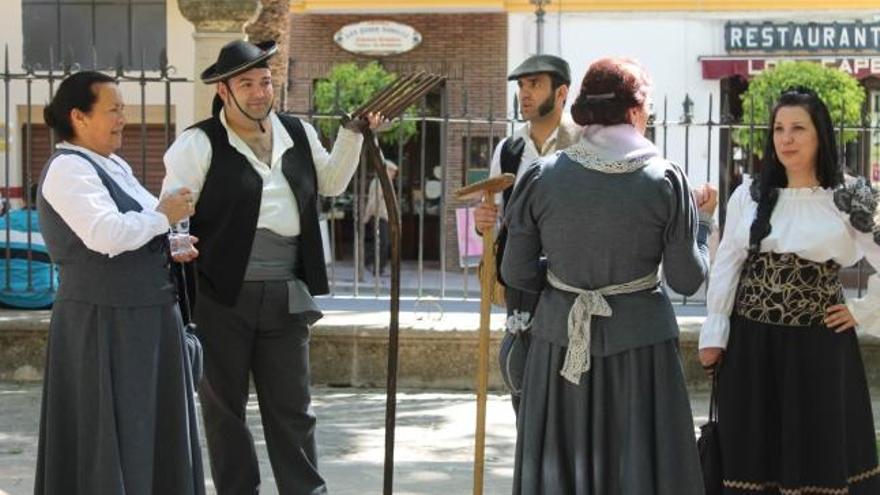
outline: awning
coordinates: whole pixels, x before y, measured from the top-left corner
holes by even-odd
[[[840,57],[826,56],[721,56],[717,57],[707,56],[699,58],[704,79],[715,80],[735,76],[750,78],[761,73],[767,69],[785,62],[798,60],[811,61],[835,68],[861,79],[873,76],[880,77],[880,53],[876,56],[844,56]]]

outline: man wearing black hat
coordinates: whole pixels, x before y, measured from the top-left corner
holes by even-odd
[[[580,128],[567,117],[562,116],[571,80],[569,64],[562,58],[551,55],[536,55],[528,58],[508,75],[508,81],[517,81],[521,115],[527,123],[515,131],[513,135],[501,141],[495,149],[490,166],[490,177],[505,173],[514,173],[518,181],[521,174],[529,164],[542,157],[548,156],[575,143],[580,138]],[[505,298],[508,316],[505,335],[501,345],[499,360],[503,379],[510,391],[514,410],[518,411],[525,359],[529,341],[528,331],[533,313],[538,300],[538,295],[506,287]],[[512,191],[511,187],[503,193],[494,206],[480,203],[475,212],[475,226],[478,233],[496,225],[500,214]],[[502,227],[498,235],[496,260],[500,268],[507,231]]]
[[[217,85],[211,117],[184,131],[166,153],[164,192],[188,186],[196,200],[196,212],[191,221],[191,233],[199,238],[201,256],[195,270],[196,298],[194,317],[204,349],[204,378],[199,389],[214,484],[219,495],[254,494],[260,487],[260,471],[252,437],[245,420],[250,374],[255,384],[269,456],[280,494],[326,494],[325,483],[317,469],[315,418],[310,409],[309,326],[322,316],[311,296],[329,292],[318,219],[318,195],[331,196],[343,193],[357,166],[363,138],[362,130],[380,125],[381,117],[371,115],[369,121],[349,121],[341,128],[331,154],[322,147],[314,127],[293,117],[274,113],[272,78],[266,61],[278,51],[274,42],[256,44],[235,40],[222,48],[217,61],[200,75],[203,82]]]

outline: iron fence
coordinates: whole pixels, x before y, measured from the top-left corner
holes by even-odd
[[[465,205],[452,199],[452,190],[487,173],[492,150],[500,139],[511,134],[521,123],[515,98],[510,113],[499,115],[491,108],[483,115],[474,115],[468,109],[467,94],[459,95],[463,106],[456,112],[449,108],[448,88],[443,89],[431,109],[424,100],[414,113],[399,119],[414,122],[418,131],[414,139],[383,147],[385,157],[397,163],[400,171],[394,181],[405,221],[404,234],[403,294],[421,301],[478,298],[480,291],[471,254],[472,240],[467,234],[459,243],[459,229],[468,234],[472,229]],[[767,132],[764,126],[739,124],[719,110],[712,94],[705,97],[705,119],[694,116],[694,102],[688,94],[680,106],[682,112],[672,111],[669,100],[664,98],[658,112],[650,120],[648,134],[665,156],[681,164],[693,182],[711,182],[720,186],[720,223],[725,219],[724,204],[743,173],[753,172],[759,163],[753,149],[739,147],[733,140],[732,131],[745,128],[752,136]],[[371,179],[366,167],[360,167],[347,191],[338,198],[326,198],[322,207],[331,287],[333,296],[384,297],[388,294],[387,280],[381,276],[381,250],[373,248],[370,261],[365,260],[365,240],[375,243],[383,233],[377,216],[365,223],[363,211]],[[5,183],[2,192],[7,204],[17,187],[22,191],[22,207],[29,212],[33,207],[30,193],[39,156],[49,156],[56,141],[50,130],[47,142],[35,143],[32,116],[35,84],[40,86],[45,102],[52,98],[56,83],[83,67],[67,62],[45,68],[30,66],[16,72],[10,70],[7,49],[2,74]],[[174,138],[172,87],[193,82],[175,75],[163,52],[154,70],[125,71],[121,63],[111,74],[122,85],[138,86],[139,102],[140,120],[128,124],[139,131],[127,157],[144,183],[151,177],[148,165],[148,129],[161,135],[162,151]],[[33,215],[27,214],[20,242],[16,242],[9,211],[5,211],[5,236],[3,293],[24,294],[40,291],[55,292],[55,268],[42,275],[34,272],[34,261],[49,261],[33,242],[39,235]],[[858,136],[852,144],[841,148],[840,160],[851,174],[868,176],[877,184],[877,164],[880,159],[880,124],[876,115],[864,111],[861,126],[837,125],[839,136],[852,131]],[[24,122],[17,122],[26,140],[17,144],[10,140],[10,112],[14,105],[23,106]],[[288,111],[313,124],[339,118],[339,114],[320,114],[312,106]],[[161,91],[162,125],[150,127],[146,113],[148,103],[157,101],[155,94]],[[859,295],[865,284],[866,271],[861,264],[852,272]],[[20,283],[12,281],[16,263],[25,274]],[[11,163],[14,146],[20,163]],[[332,146],[332,136],[323,136],[326,146]],[[20,96],[20,101],[10,101],[13,91]],[[677,302],[689,304],[688,298],[678,297]]]
[[[48,257],[39,234],[35,209],[35,188],[39,174],[34,171],[44,164],[36,156],[48,157],[55,148],[56,138],[53,131],[44,125],[33,122],[35,101],[48,102],[54,97],[56,85],[73,73],[88,68],[95,71],[98,66],[96,54],[90,66],[72,62],[69,55],[56,63],[54,53],[50,50],[48,67],[43,67],[39,64],[27,64],[18,71],[11,70],[8,45],[4,52],[2,77],[3,100],[3,157],[4,176],[1,190],[4,238],[3,261],[0,265],[4,272],[0,292],[0,306],[9,305],[10,298],[16,302],[12,306],[41,307],[41,301],[52,301],[56,286],[57,270]],[[121,86],[136,85],[139,98],[134,104],[139,110],[139,121],[127,124],[127,129],[137,129],[140,143],[134,156],[128,154],[127,159],[142,183],[146,184],[148,175],[148,128],[156,126],[148,123],[147,115],[148,101],[147,92],[149,87],[163,91],[164,98],[158,106],[162,108],[161,141],[165,150],[174,138],[172,91],[174,85],[192,83],[187,78],[175,76],[175,68],[168,64],[167,54],[163,49],[156,64],[151,67],[142,59],[141,70],[131,71],[124,69],[121,56],[117,58],[117,65],[114,71],[102,71],[113,77]],[[23,107],[16,115],[16,126],[23,138],[18,144],[12,140],[11,111]],[[35,142],[35,131],[40,131],[46,142],[40,147]],[[35,86],[41,90],[41,98],[35,98]],[[17,156],[19,163],[13,165],[12,156]]]

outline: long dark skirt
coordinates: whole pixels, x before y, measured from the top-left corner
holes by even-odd
[[[852,330],[837,334],[823,326],[804,327],[775,325],[759,322],[734,315],[731,320],[731,332],[719,379],[719,423],[721,438],[725,494],[730,495],[875,495],[880,494],[880,479],[870,399],[856,334]]]
[[[115,308],[60,300],[54,307],[50,327],[43,396],[35,489],[35,494],[124,495],[188,495],[205,493],[193,393],[194,389],[187,363],[179,311],[174,305],[133,308]]]
[[[567,349],[533,336],[527,359],[522,401],[520,405],[513,494],[518,495],[699,495],[704,494],[695,440],[694,426],[675,339],[605,357],[593,357],[590,371],[582,377],[580,385],[571,384],[559,375]]]

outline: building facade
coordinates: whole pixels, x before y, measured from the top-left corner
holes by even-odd
[[[695,123],[736,124],[742,120],[742,96],[752,78],[766,69],[790,60],[810,60],[845,72],[857,79],[865,89],[867,124],[876,128],[880,106],[880,2],[872,0],[841,4],[815,1],[768,1],[759,5],[728,2],[725,8],[703,2],[686,11],[675,6],[690,2],[647,2],[623,12],[611,8],[585,12],[555,12],[548,6],[544,44],[547,52],[559,54],[571,62],[575,81],[581,80],[591,60],[604,56],[627,56],[639,60],[652,74],[655,85],[654,113],[656,122],[670,124],[666,130],[658,128],[655,133],[659,143],[663,141],[668,157],[683,164],[688,162],[692,181],[717,183],[726,180],[737,160],[747,161],[746,153],[730,142],[730,131],[698,125],[687,129],[679,124],[686,118],[683,103],[687,99],[693,103],[690,112]],[[522,12],[510,14],[508,56],[510,66],[534,50],[536,30],[534,14]],[[861,148],[847,146],[847,164],[880,182],[880,137],[874,132],[869,143],[862,139]]]
[[[457,211],[466,205],[455,201],[451,191],[485,174],[493,145],[516,126],[515,85],[505,81],[507,72],[537,49],[537,17],[531,0],[290,0],[289,67],[282,102],[286,110],[305,115],[314,114],[313,89],[337,63],[375,61],[395,74],[424,70],[447,75],[446,85],[426,98],[416,136],[402,147],[383,149],[387,158],[400,163],[405,258],[443,261],[449,269],[458,267]],[[683,127],[685,99],[690,99],[695,122],[737,122],[739,98],[752,76],[782,61],[807,58],[848,72],[859,79],[869,97],[866,111],[876,126],[880,94],[880,0],[637,0],[624,4],[609,0],[552,0],[544,5],[543,52],[561,55],[572,63],[574,95],[590,61],[608,55],[631,56],[645,64],[656,81],[655,121],[670,124],[653,132],[671,159],[688,164],[692,182],[723,182],[733,166],[727,133],[702,126]],[[217,50],[198,51],[197,44],[206,36],[181,13],[182,5],[196,0],[8,0],[0,25],[0,43],[7,48],[8,74],[0,84],[0,180],[2,195],[20,205],[24,189],[38,178],[40,167],[51,151],[52,137],[42,120],[42,110],[65,68],[124,69],[120,81],[127,107],[128,124],[122,153],[154,193],[163,174],[161,156],[168,140],[203,116],[193,98],[199,72]],[[380,54],[354,49],[336,38],[341,32],[363,24],[393,23],[418,38],[408,46]],[[356,234],[353,204],[340,201],[338,257],[351,257]],[[869,174],[878,174],[879,143],[847,153],[870,155]],[[367,188],[368,172],[351,187],[349,200]],[[158,71],[162,48],[173,71]],[[218,4],[248,3],[244,0],[218,0]],[[141,84],[139,76],[161,80]],[[164,74],[184,81],[162,80]],[[46,78],[50,65],[55,78]]]
[[[193,27],[181,14],[176,0],[146,0],[135,2],[128,0],[74,0],[60,3],[54,0],[7,0],[4,4],[4,14],[0,19],[0,46],[4,47],[0,69],[7,77],[0,77],[0,146],[0,194],[15,207],[23,202],[27,185],[35,183],[45,161],[52,152],[53,137],[43,121],[43,110],[66,70],[89,69],[110,70],[123,69],[120,85],[126,105],[127,124],[121,153],[152,192],[157,193],[164,172],[162,161],[167,134],[171,137],[194,121],[190,82],[178,82],[168,85],[158,82],[141,85],[136,77],[160,79],[160,53],[166,51],[171,77],[192,80],[195,70],[193,60]]]
[[[444,12],[347,14],[296,12],[291,15],[291,66],[287,110],[304,115],[314,110],[311,100],[315,85],[326,77],[336,64],[354,62],[362,65],[374,61],[390,72],[402,74],[424,71],[446,75],[446,85],[427,96],[424,108],[415,109],[417,116],[427,117],[416,122],[417,133],[403,147],[387,147],[383,154],[400,165],[401,200],[404,244],[402,254],[404,259],[445,260],[449,253],[447,266],[455,266],[456,242],[456,221],[455,210],[463,206],[452,198],[451,192],[465,184],[468,170],[487,168],[493,137],[496,142],[506,132],[504,123],[492,126],[486,122],[492,116],[501,123],[507,116],[506,83],[507,14],[500,12]],[[402,53],[374,54],[347,50],[340,37],[350,29],[372,32],[390,26],[416,36],[419,43]],[[352,203],[348,202],[337,228],[337,238],[346,241],[336,245],[341,256],[353,256],[354,229],[357,224]],[[361,179],[357,179],[351,191],[363,191]],[[468,114],[476,121],[467,124],[461,120]]]

